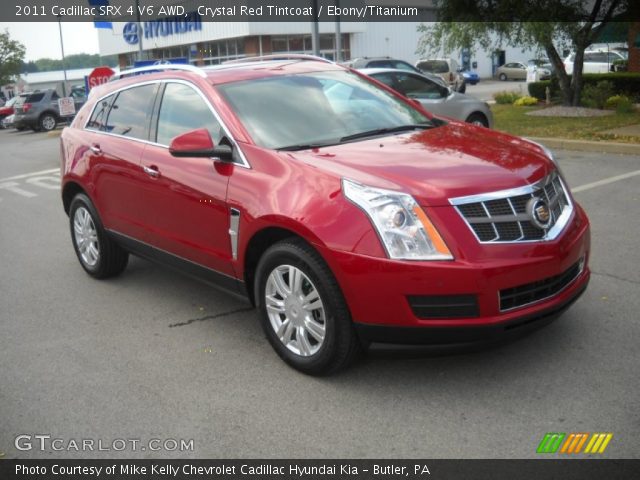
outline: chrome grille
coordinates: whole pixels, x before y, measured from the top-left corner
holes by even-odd
[[[480,242],[485,243],[512,242],[551,240],[557,236],[569,220],[573,207],[567,190],[558,174],[555,171],[537,183],[514,189],[452,199],[450,201],[462,216]],[[538,198],[544,200],[549,207],[550,221],[546,229],[541,228],[532,221],[531,213],[527,211],[527,205],[532,198]]]

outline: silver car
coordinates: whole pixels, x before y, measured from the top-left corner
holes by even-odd
[[[453,118],[473,124],[490,128],[493,126],[493,115],[487,103],[466,95],[455,92],[451,89],[435,82],[421,74],[394,69],[371,68],[359,70],[363,73],[385,84],[405,96],[419,101],[424,108],[434,114]]]

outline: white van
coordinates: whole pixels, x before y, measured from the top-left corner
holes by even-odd
[[[613,64],[615,60],[625,60],[625,57],[619,51],[585,51],[583,67],[583,73],[607,73],[613,71]],[[567,74],[572,74],[575,55],[575,53],[571,53],[564,61],[565,70]]]

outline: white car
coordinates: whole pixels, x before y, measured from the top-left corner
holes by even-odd
[[[493,124],[493,115],[487,103],[470,96],[455,92],[451,88],[443,86],[422,74],[395,69],[379,68],[367,68],[359,71],[377,80],[409,98],[417,100],[422,106],[433,114],[451,117],[474,125],[492,128]]]
[[[612,51],[585,51],[584,56],[583,73],[607,73],[613,71],[612,67],[615,60],[625,60],[625,58],[621,52],[610,50]],[[573,66],[575,57],[575,53],[571,53],[564,61],[565,70],[567,74],[573,74]]]

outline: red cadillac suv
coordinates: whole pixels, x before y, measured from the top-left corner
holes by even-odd
[[[117,275],[126,268],[129,253],[164,263],[248,299],[257,307],[263,328],[274,349],[287,363],[306,373],[323,374],[345,367],[368,342],[409,343],[459,343],[492,341],[548,323],[578,298],[588,285],[589,222],[582,208],[575,202],[551,153],[541,145],[494,131],[431,115],[417,104],[357,72],[314,57],[290,56],[237,62],[209,68],[170,65],[142,76],[140,68],[97,88],[61,137],[63,206],[69,217],[72,243],[82,267],[95,279]]]

